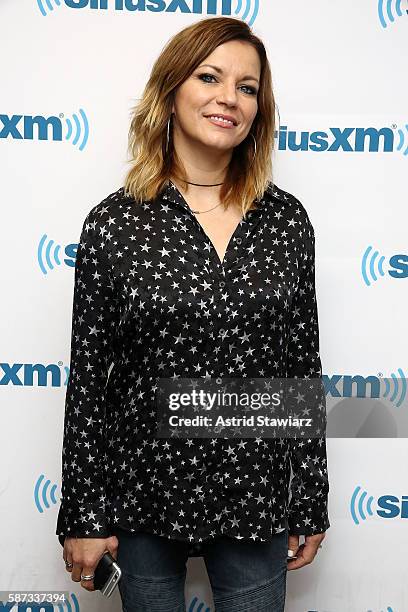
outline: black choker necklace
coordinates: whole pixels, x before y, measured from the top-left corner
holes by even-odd
[[[187,181],[178,177],[175,177],[179,180],[195,186],[201,186],[205,187],[218,186],[223,184],[224,183],[210,184],[199,184]]]

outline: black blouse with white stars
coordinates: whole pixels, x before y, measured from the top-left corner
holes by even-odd
[[[157,438],[154,405],[157,378],[219,377],[238,378],[321,378],[318,320],[315,287],[314,231],[306,210],[296,197],[270,183],[263,196],[238,224],[228,244],[223,261],[177,187],[169,180],[157,198],[137,204],[122,187],[91,209],[84,221],[76,258],[72,317],[71,362],[66,394],[62,462],[62,492],[56,531],[62,545],[65,537],[109,537],[116,526],[131,532],[142,531],[199,545],[202,541],[224,535],[248,541],[271,541],[274,534],[289,528],[289,533],[307,535],[324,532],[330,525],[327,512],[328,484],[325,436],[308,439],[239,438]]]

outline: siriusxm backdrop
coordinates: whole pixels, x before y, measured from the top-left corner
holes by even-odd
[[[247,21],[264,40],[268,48],[281,120],[274,160],[276,184],[298,196],[308,211],[316,232],[316,277],[320,323],[321,356],[325,375],[335,381],[339,396],[353,377],[403,379],[407,372],[407,311],[408,259],[406,186],[408,173],[408,88],[404,61],[408,28],[408,0],[308,0],[1,0],[1,93],[0,122],[2,226],[0,243],[2,270],[0,383],[1,391],[1,467],[0,476],[1,530],[0,591],[68,591],[68,602],[54,609],[90,612],[121,610],[118,592],[108,601],[99,593],[86,593],[65,571],[55,529],[60,490],[60,466],[65,392],[69,368],[69,344],[75,257],[82,222],[89,209],[123,184],[130,109],[141,93],[155,58],[170,36],[188,24],[209,15],[232,15]],[[331,527],[314,564],[288,575],[287,612],[403,612],[408,610],[408,588],[406,562],[408,522],[407,441],[405,437],[376,437],[350,435],[328,438]],[[186,601],[190,612],[210,612],[213,604],[202,559],[189,559]],[[395,405],[389,407],[390,420],[399,407]],[[18,609],[6,607],[3,594],[0,609]]]

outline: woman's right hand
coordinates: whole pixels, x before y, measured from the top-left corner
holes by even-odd
[[[111,536],[107,538],[66,537],[64,543],[63,557],[66,562],[73,564],[73,567],[66,567],[67,571],[71,572],[73,581],[77,582],[81,582],[81,586],[87,590],[91,591],[95,590],[93,580],[85,581],[81,580],[81,574],[86,575],[90,575],[94,573],[99,561],[107,550],[116,560],[117,556],[118,540],[116,536]]]

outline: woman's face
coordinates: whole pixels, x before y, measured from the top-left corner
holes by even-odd
[[[231,41],[217,47],[200,65],[185,82],[180,85],[176,92],[173,106],[174,118],[174,143],[183,147],[204,147],[221,152],[231,151],[246,138],[258,109],[257,95],[259,88],[261,66],[257,51],[252,45],[243,41]],[[223,121],[215,117],[228,116],[232,121]]]

